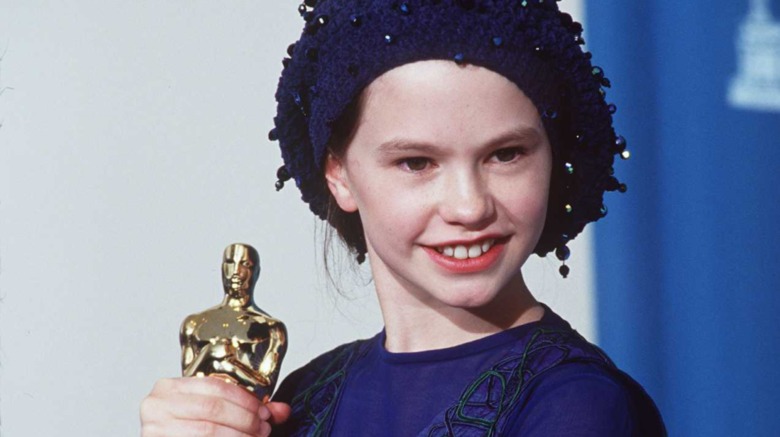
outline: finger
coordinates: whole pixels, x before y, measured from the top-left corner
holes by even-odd
[[[162,423],[144,424],[141,433],[142,437],[267,437],[270,433],[271,427],[267,422],[257,433],[244,433],[216,423],[205,421],[180,421],[169,421]]]
[[[265,404],[265,408],[270,412],[270,418],[267,420],[272,424],[277,425],[283,423],[287,421],[291,413],[291,408],[288,404],[280,402],[270,402]]]
[[[168,418],[190,421],[206,421],[239,431],[243,433],[256,434],[260,432],[264,422],[256,411],[248,410],[223,398],[206,395],[173,393],[164,398],[150,398],[144,407],[149,411],[155,411],[156,417],[164,421]],[[153,417],[148,420],[155,420]]]
[[[245,389],[237,385],[228,383],[217,378],[189,377],[180,378],[164,379],[158,381],[152,391],[151,396],[156,396],[165,397],[165,393],[173,393],[214,396],[225,399],[249,411],[256,413],[261,402],[255,396]]]

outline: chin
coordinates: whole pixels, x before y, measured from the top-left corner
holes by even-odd
[[[453,307],[468,309],[476,309],[489,307],[495,304],[500,300],[505,301],[502,297],[505,297],[515,293],[519,298],[522,288],[522,278],[518,267],[517,274],[510,274],[506,272],[494,272],[493,278],[474,278],[474,281],[459,281],[443,289],[452,291],[441,297],[442,302]],[[519,278],[520,283],[516,282]]]
[[[487,307],[493,303],[499,294],[498,289],[483,287],[463,287],[463,289],[457,290],[440,297],[439,300],[446,305],[454,308],[469,309],[475,309]]]

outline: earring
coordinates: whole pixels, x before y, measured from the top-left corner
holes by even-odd
[[[292,178],[291,177],[288,171],[284,165],[277,170],[277,177],[278,179],[275,184],[276,191],[280,191],[284,187],[284,183]]]
[[[570,269],[564,262],[560,268],[559,267],[559,272],[565,280],[570,272]]]
[[[559,272],[563,278],[567,278],[570,272],[570,268],[565,263],[569,258],[571,254],[570,250],[565,243],[556,249],[556,256],[562,263],[561,267],[559,268]]]

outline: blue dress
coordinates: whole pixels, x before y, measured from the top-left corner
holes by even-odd
[[[523,325],[471,342],[445,349],[411,353],[390,353],[384,349],[384,331],[372,338],[343,345],[322,355],[286,377],[273,400],[291,403],[292,415],[284,425],[274,429],[273,436],[565,436],[666,436],[665,428],[656,406],[640,385],[615,366],[605,354],[574,331],[567,322],[545,307],[545,314],[540,321]]]

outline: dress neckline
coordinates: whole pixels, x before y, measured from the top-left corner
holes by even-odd
[[[544,313],[541,319],[514,327],[471,341],[450,347],[416,352],[405,352],[397,353],[387,351],[385,347],[386,333],[384,329],[374,338],[374,347],[378,352],[380,359],[389,364],[419,364],[452,360],[471,356],[492,349],[502,347],[508,343],[517,341],[524,337],[528,332],[543,325],[559,326],[566,323],[546,305],[542,303]]]

